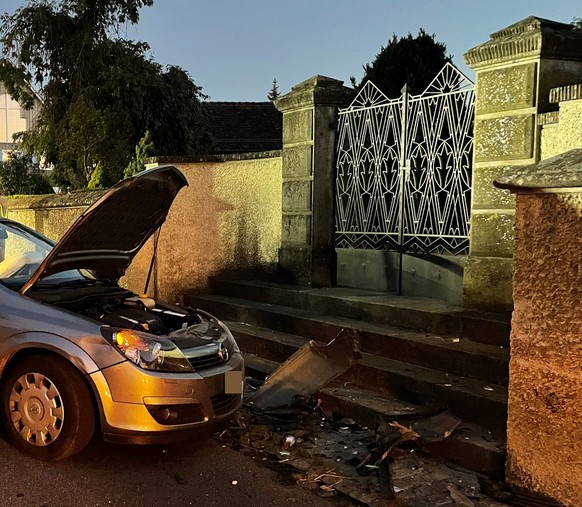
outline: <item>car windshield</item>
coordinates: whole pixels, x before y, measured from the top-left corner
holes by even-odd
[[[21,287],[27,282],[54,246],[51,241],[37,233],[17,223],[1,221],[0,226],[0,282],[13,287]],[[77,270],[67,270],[47,277],[43,280],[43,284],[51,285],[92,279]]]

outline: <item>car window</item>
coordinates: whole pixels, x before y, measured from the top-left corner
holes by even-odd
[[[33,234],[25,228],[14,223],[0,222],[0,281],[12,285],[24,285],[53,248],[53,244],[39,235]],[[70,270],[47,277],[44,281],[48,281],[52,283],[62,280],[85,278],[78,270]]]

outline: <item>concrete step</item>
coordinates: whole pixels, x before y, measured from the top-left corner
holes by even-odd
[[[460,425],[450,438],[442,442],[427,445],[427,450],[436,456],[446,459],[464,467],[491,477],[502,478],[504,474],[505,458],[505,436],[502,430],[497,433],[476,424],[463,420]],[[340,385],[335,385],[322,389],[317,396],[321,399],[324,410],[340,413],[352,418],[361,425],[366,426],[373,430],[377,421],[384,419],[390,421],[395,420],[404,421],[414,415],[423,412],[423,407],[368,390]],[[272,361],[250,354],[245,354],[247,373],[258,378],[265,378],[279,366],[278,362]]]
[[[361,361],[340,378],[347,385],[365,389],[392,398],[397,397],[413,403],[446,406],[458,416],[476,422],[487,421],[488,426],[503,431],[505,427],[507,414],[507,388],[457,376],[448,373],[417,366],[363,352]],[[254,364],[259,365],[265,360],[265,371],[253,371],[254,375],[263,376],[270,373],[269,366],[283,362],[300,347],[307,342],[305,338],[285,333],[277,332],[238,322],[226,321],[243,352],[254,355]]]
[[[315,289],[261,281],[231,281],[215,280],[214,285],[214,292],[221,295],[298,308],[314,310],[322,313],[401,327],[436,334],[460,337],[483,343],[505,347],[509,347],[510,314],[471,311],[440,301],[424,298],[397,296],[389,293],[345,288],[321,288]]]
[[[331,315],[325,315],[315,311],[288,307],[222,296],[189,295],[185,297],[185,304],[203,309],[225,320],[245,323],[327,343],[340,333],[342,329],[351,329],[359,332],[362,352],[405,363],[502,386],[507,384],[509,351],[505,348],[480,343],[464,338],[457,338],[410,330]]]

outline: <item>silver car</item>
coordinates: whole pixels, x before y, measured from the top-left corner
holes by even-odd
[[[19,223],[0,218],[0,393],[1,415],[7,439],[19,449],[41,460],[63,459],[83,449],[97,430],[107,441],[142,444],[171,442],[208,433],[228,420],[242,403],[243,359],[230,330],[217,319],[202,311],[164,303],[120,287],[118,282],[141,247],[162,224],[176,195],[188,182],[174,166],[163,166],[121,181],[83,213],[57,244]]]

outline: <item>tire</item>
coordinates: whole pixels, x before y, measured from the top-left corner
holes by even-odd
[[[62,460],[81,451],[91,439],[95,430],[95,412],[92,395],[87,384],[78,370],[66,360],[54,354],[27,356],[10,367],[3,379],[0,391],[0,398],[2,417],[8,440],[19,450],[37,459],[48,461]]]

